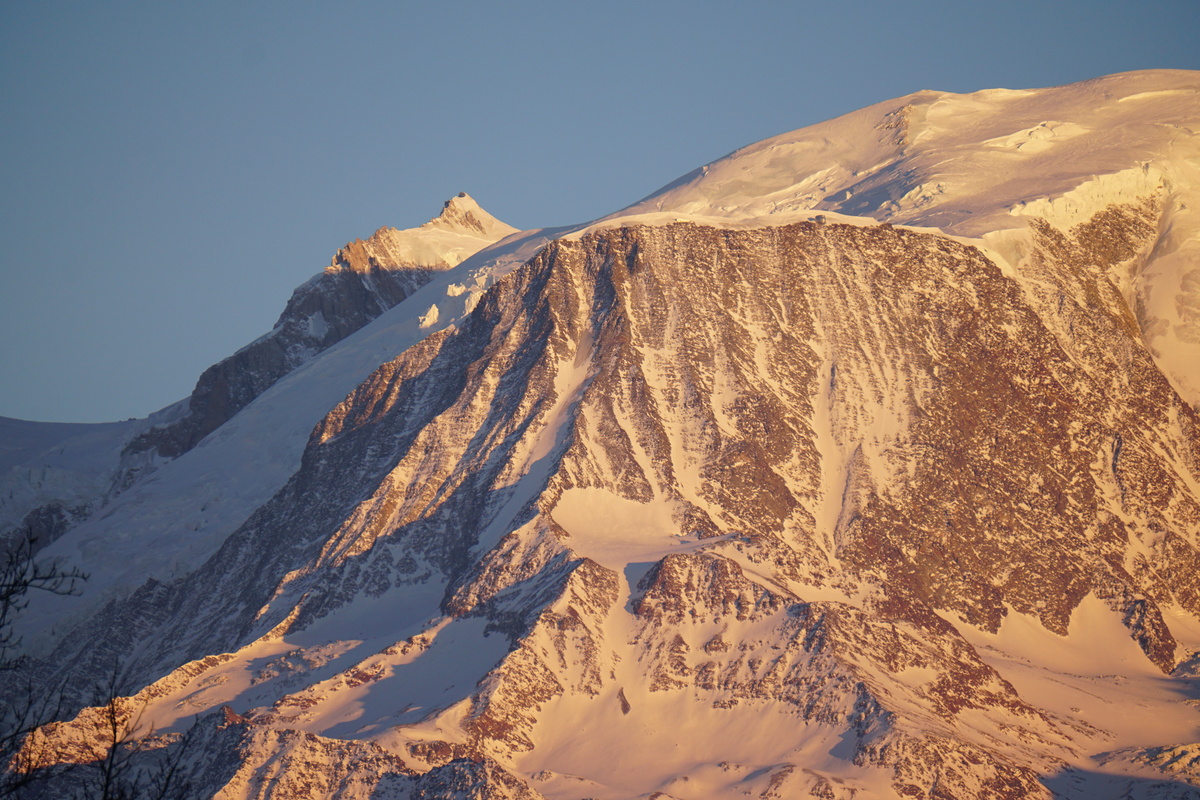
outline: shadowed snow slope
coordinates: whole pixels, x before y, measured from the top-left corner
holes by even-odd
[[[224,798],[781,798],[1170,798],[1200,791],[1193,764],[1200,745],[1200,420],[1186,392],[1197,370],[1174,357],[1148,308],[1167,267],[1194,271],[1193,143],[1177,130],[1198,124],[1195,74],[1148,71],[1049,90],[914,95],[743,149],[597,224],[510,236],[432,279],[400,304],[289,373],[196,447],[118,497],[109,515],[66,532],[53,553],[99,568],[87,595],[32,606],[41,657],[29,667],[77,692],[116,661],[130,679],[128,707],[170,737],[200,718],[187,768],[209,795]],[[66,763],[104,719],[90,708],[46,735]]]

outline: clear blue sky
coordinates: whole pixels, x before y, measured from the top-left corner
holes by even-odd
[[[502,220],[524,229],[578,222],[608,213],[742,145],[919,89],[967,91],[1056,85],[1146,67],[1200,69],[1200,4],[1197,0],[946,2],[520,2],[23,2],[0,0],[0,415],[42,420],[97,421],[144,415],[188,394],[202,370],[268,330],[294,287],[323,268],[339,245],[386,225],[406,228],[425,222],[453,194],[465,190]]]

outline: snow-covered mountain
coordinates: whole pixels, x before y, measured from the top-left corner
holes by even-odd
[[[744,148],[603,219],[569,229],[513,232],[452,201],[489,239],[327,342],[303,286],[271,336],[304,356],[214,417],[194,395],[186,417],[134,442],[197,441],[156,451],[167,460],[43,551],[93,572],[82,597],[39,597],[17,620],[29,648],[24,668],[80,705],[83,690],[116,664],[131,684],[121,712],[158,731],[161,752],[181,752],[202,795],[226,798],[1021,798],[1200,797],[1200,201],[1200,73],[1149,70],[1045,90],[914,94]],[[86,707],[43,739],[61,761],[81,760],[105,715]],[[415,261],[383,233],[345,249],[335,274]]]
[[[169,425],[156,427],[133,440],[126,449],[126,458],[136,463],[137,455],[151,450],[159,457],[173,458],[193,447],[287,373],[360,328],[428,282],[434,274],[452,268],[477,251],[518,231],[489,215],[469,196],[463,192],[445,203],[442,213],[419,227],[403,231],[384,226],[367,240],[354,240],[336,253],[329,267],[296,289],[272,331],[205,371],[189,399],[186,415]],[[131,483],[137,471],[128,471],[122,479]]]
[[[470,197],[463,193],[445,202],[441,214],[414,229],[381,228],[367,240],[355,240],[336,252],[327,268],[296,289],[272,331],[202,373],[191,396],[145,419],[108,424],[59,424],[0,419],[0,534],[9,537],[33,534],[44,548],[67,528],[108,505],[121,492],[196,445],[287,374],[363,326],[416,291],[435,276],[455,266],[479,250],[517,231],[488,214]]]

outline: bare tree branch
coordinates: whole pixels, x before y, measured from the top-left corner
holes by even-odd
[[[12,661],[8,653],[20,643],[12,631],[12,626],[18,613],[28,606],[30,592],[39,591],[59,595],[74,595],[80,592],[82,583],[88,579],[87,574],[75,568],[65,568],[54,562],[39,562],[34,557],[36,550],[36,537],[30,530],[23,537],[8,548],[3,565],[0,569],[0,670],[12,669]]]

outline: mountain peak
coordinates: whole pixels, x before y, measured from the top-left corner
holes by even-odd
[[[381,227],[366,240],[357,239],[349,243],[335,254],[327,271],[347,269],[357,272],[366,272],[377,269],[417,268],[439,270],[453,267],[482,248],[506,237],[519,230],[502,222],[483,210],[473,198],[463,192],[444,202],[441,213],[420,226],[402,230],[387,226]]]
[[[486,235],[490,237],[501,238],[518,230],[500,221],[488,213],[465,191],[445,201],[441,213],[422,226],[447,229],[461,232]]]

